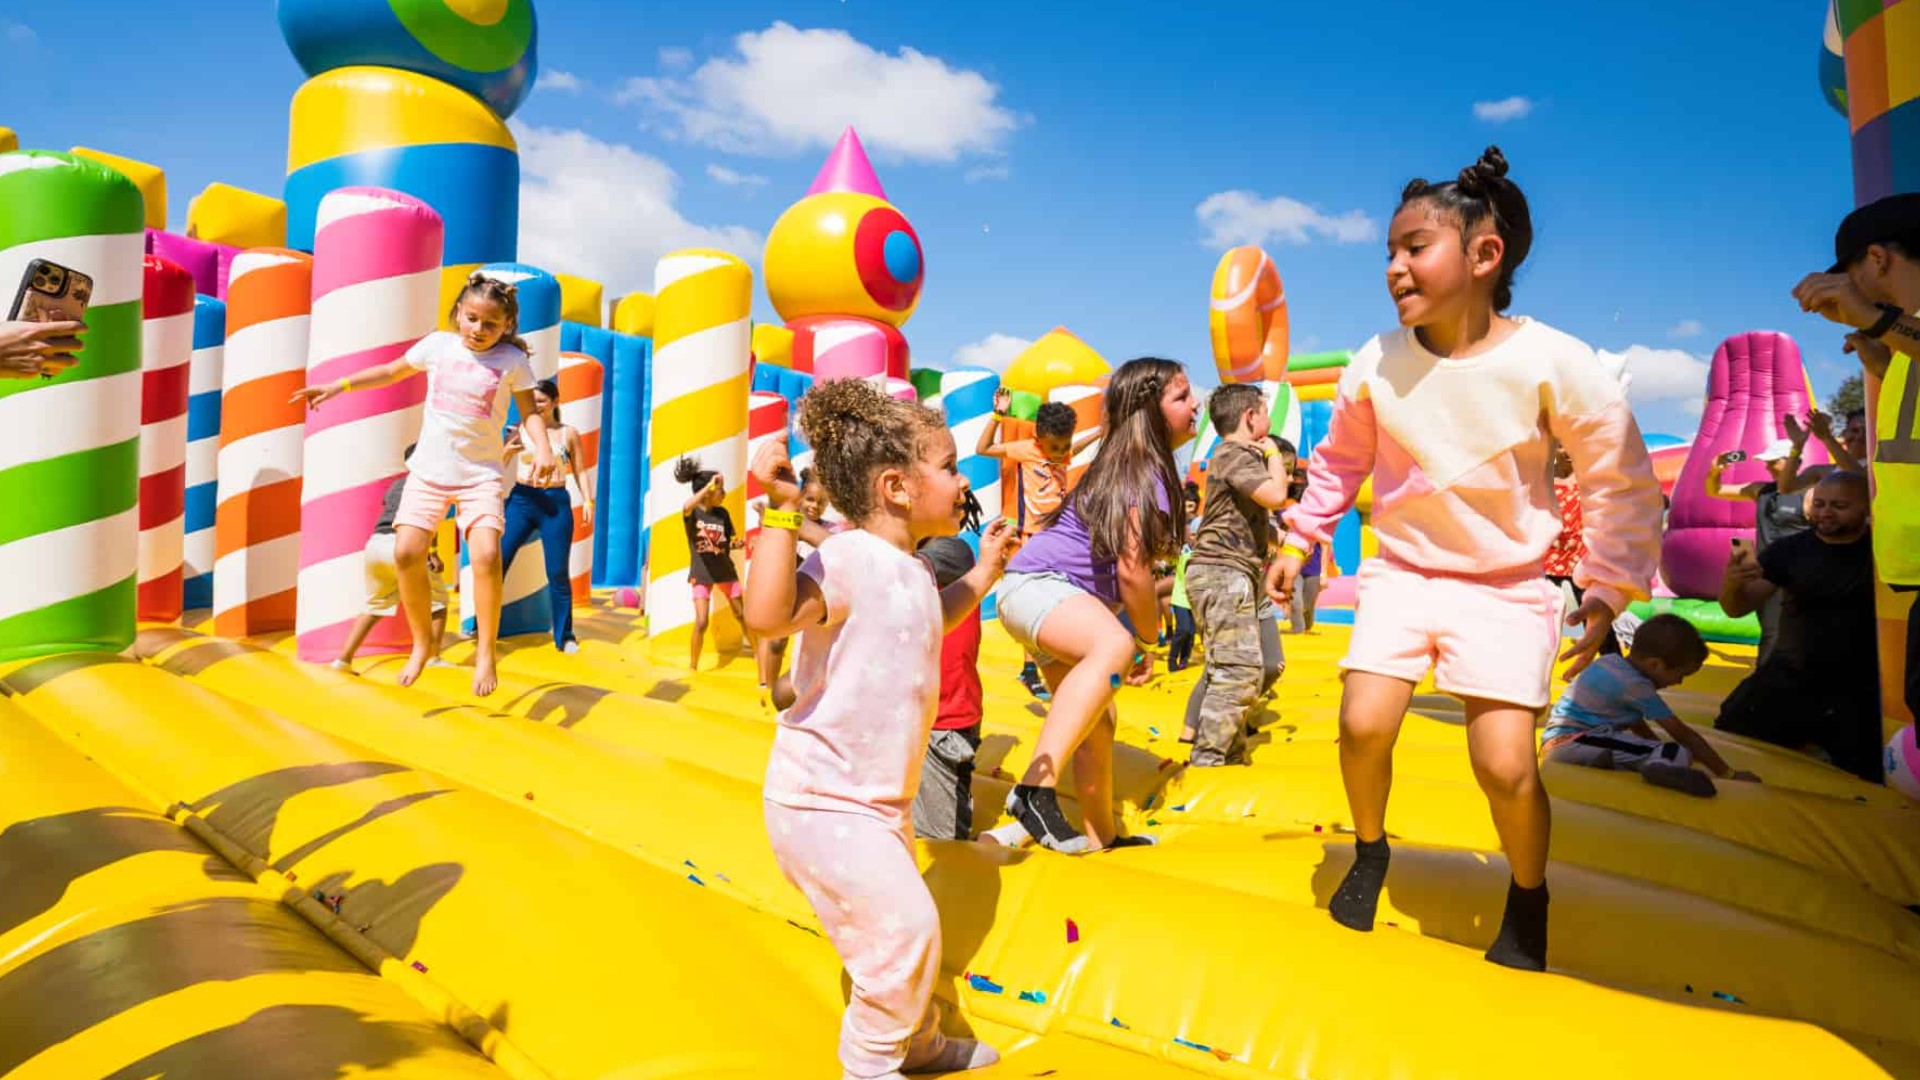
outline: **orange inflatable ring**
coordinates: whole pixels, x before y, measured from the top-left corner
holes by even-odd
[[[1210,333],[1215,360],[1222,383],[1278,381],[1285,375],[1289,351],[1289,323],[1282,283],[1273,261],[1260,247],[1248,245],[1232,248],[1221,257],[1212,280],[1210,307]]]

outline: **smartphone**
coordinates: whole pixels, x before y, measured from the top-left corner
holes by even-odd
[[[1721,456],[1723,461],[1730,464],[1746,460],[1748,456],[1744,450],[1735,450],[1726,453]]]
[[[1735,553],[1743,553],[1748,549],[1749,545],[1745,539],[1740,537],[1735,537],[1730,539],[1730,546]]]
[[[88,275],[45,259],[36,258],[29,262],[11,305],[9,320],[44,323],[70,321],[82,322],[94,288],[93,279]]]

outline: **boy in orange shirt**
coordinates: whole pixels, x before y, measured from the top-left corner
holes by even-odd
[[[1013,462],[1018,465],[1019,517],[1016,523],[1023,541],[1046,528],[1070,491],[1069,467],[1073,457],[1100,438],[1099,428],[1074,437],[1076,416],[1071,407],[1054,401],[1041,404],[1034,418],[1034,439],[999,442],[1001,422],[1007,418],[1012,399],[1011,391],[1003,387],[995,392],[992,419],[983,429],[975,450],[977,454]],[[1029,656],[1019,676],[1030,693],[1044,701],[1050,696]]]

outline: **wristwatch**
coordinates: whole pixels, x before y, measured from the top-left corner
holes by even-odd
[[[1882,302],[1875,305],[1881,311],[1881,317],[1869,327],[1863,328],[1862,332],[1868,337],[1879,339],[1889,332],[1905,313],[1899,306]]]

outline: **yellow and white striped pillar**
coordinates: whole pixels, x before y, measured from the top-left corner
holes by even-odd
[[[744,530],[753,277],[745,261],[723,251],[691,248],[666,255],[656,267],[652,400],[648,429],[651,471],[646,510],[649,553],[647,607],[649,634],[656,646],[684,634],[694,619],[688,575],[690,555],[680,512],[690,492],[673,478],[674,463],[682,455],[694,455],[704,468],[719,472],[727,489],[726,506],[738,529]],[[724,651],[734,646],[739,632],[725,604],[713,604],[714,645]]]

